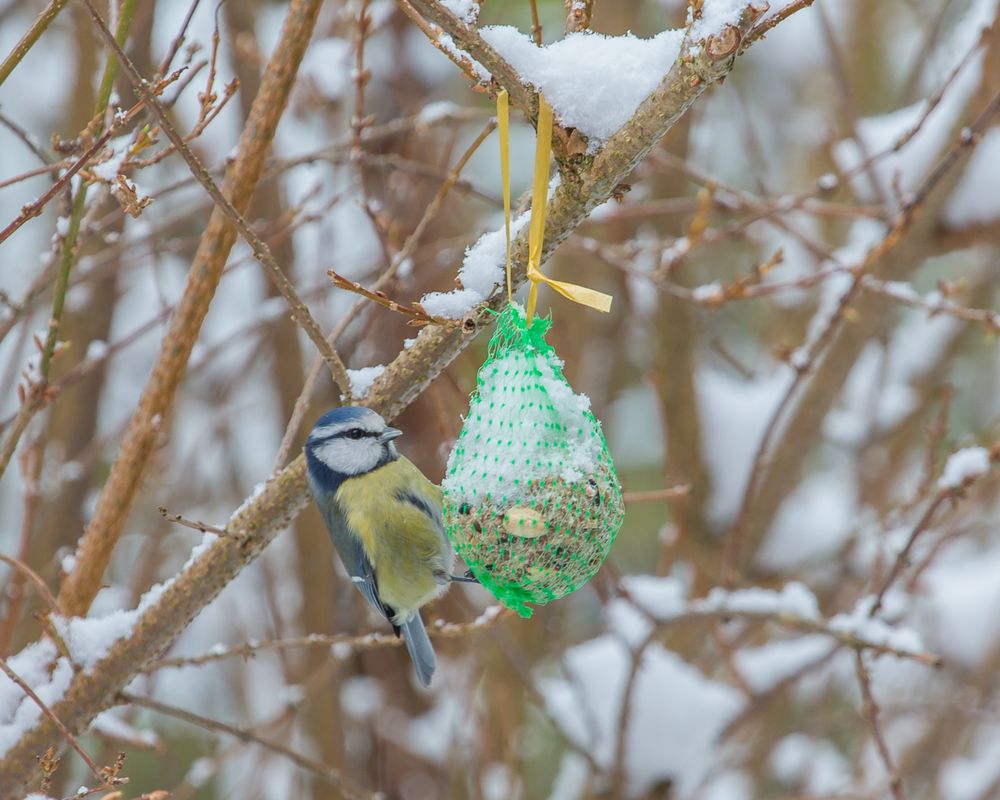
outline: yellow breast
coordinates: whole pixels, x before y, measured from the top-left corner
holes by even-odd
[[[446,590],[452,559],[450,545],[439,527],[426,512],[404,498],[408,494],[421,498],[440,510],[441,492],[410,462],[402,457],[367,474],[350,478],[341,483],[336,495],[352,533],[358,537],[374,569],[380,595],[383,601],[397,610],[402,618]]]

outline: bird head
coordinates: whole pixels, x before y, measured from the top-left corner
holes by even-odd
[[[347,406],[334,409],[321,416],[309,434],[305,447],[309,468],[314,471],[324,467],[338,477],[347,477],[365,474],[397,458],[398,454],[393,441],[403,432],[388,425],[380,415],[369,408],[358,406]]]

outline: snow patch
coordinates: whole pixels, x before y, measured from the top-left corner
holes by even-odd
[[[639,575],[623,577],[621,582],[629,597],[616,598],[607,604],[604,612],[609,630],[618,636],[631,647],[635,648],[641,645],[654,630],[654,620],[664,620],[676,618],[685,612],[686,590],[682,582],[676,578]]]
[[[351,86],[351,73],[352,45],[348,40],[332,37],[313,42],[306,51],[301,67],[302,74],[308,76],[325,99],[336,100],[342,98]]]
[[[625,768],[629,783],[629,796],[640,796],[659,781],[672,779],[678,797],[689,797],[709,775],[726,761],[726,749],[719,746],[718,736],[744,704],[737,690],[712,680],[656,642],[644,651],[632,688],[625,751]],[[551,713],[579,746],[589,751],[604,769],[613,765],[624,693],[634,655],[614,636],[605,635],[570,649],[564,657],[569,680],[546,678],[539,681]],[[579,777],[579,770],[570,767],[565,783]]]
[[[989,795],[1000,778],[1000,740],[994,727],[991,735],[989,729],[984,730],[972,747],[963,748],[968,754],[955,755],[944,764],[938,776],[938,783],[941,795],[946,800],[978,800]]]
[[[718,587],[712,589],[704,599],[691,602],[692,611],[705,613],[722,612],[756,614],[787,614],[804,619],[819,619],[820,615],[816,596],[801,582],[789,582],[779,592],[756,587],[731,591],[727,591]]]
[[[556,422],[561,427],[565,439],[558,455],[542,458],[512,459],[508,451],[487,457],[489,469],[485,471],[477,458],[464,458],[464,451],[456,446],[449,457],[443,488],[451,502],[477,505],[487,498],[506,498],[509,493],[517,494],[522,486],[535,479],[547,479],[556,474],[571,485],[596,471],[603,453],[602,438],[593,435],[585,420],[590,410],[590,397],[575,393],[561,375],[562,362],[553,351],[533,355],[532,370],[527,370],[524,353],[513,350],[494,359],[487,368],[492,375],[508,375],[504,380],[480,381],[463,428],[463,437],[470,442],[497,442],[500,448],[504,439],[508,449],[514,445],[489,409],[495,404],[502,408],[511,397],[517,397],[524,391],[546,395],[551,410],[538,403],[523,412],[522,424],[529,430],[533,424],[540,427]]]
[[[448,118],[452,116],[459,110],[459,106],[450,101],[438,101],[429,103],[422,108],[417,117],[417,126],[429,126]]]
[[[529,36],[511,26],[489,26],[481,29],[480,34],[529,83],[543,92],[561,126],[577,129],[588,138],[591,151],[607,140],[630,119],[640,105],[659,85],[677,58],[684,35],[684,30],[666,30],[651,39],[642,39],[630,34],[613,37],[587,31],[571,33],[553,44],[537,47]]]
[[[91,167],[91,172],[99,179],[108,183],[113,183],[120,172],[122,166],[128,155],[132,138],[131,133],[114,139],[110,143],[111,156],[105,162]]]
[[[771,527],[754,559],[756,563],[774,571],[790,570],[826,559],[840,548],[854,529],[857,521],[858,505],[856,476],[851,471],[830,469],[815,473],[804,478],[782,504]]]
[[[155,731],[138,729],[123,719],[112,709],[101,713],[94,719],[91,725],[91,729],[124,742],[135,742],[150,748],[158,747],[161,740]]]
[[[143,595],[137,607],[130,610],[118,610],[103,616],[82,618],[53,615],[52,620],[54,627],[66,645],[74,662],[87,670],[91,669],[107,655],[115,643],[131,634],[136,623],[145,611],[158,601],[167,584],[156,584]]]
[[[691,290],[692,299],[698,302],[714,302],[721,301],[724,296],[724,290],[722,284],[718,281],[714,281],[708,284],[698,286]]]
[[[90,360],[102,360],[108,356],[109,348],[107,342],[100,340],[93,340],[88,343],[85,359]]]
[[[959,488],[968,481],[974,480],[987,472],[990,466],[990,456],[989,451],[982,447],[969,447],[958,450],[949,456],[937,485],[939,490],[947,490]]]
[[[734,661],[738,670],[750,688],[759,693],[766,692],[783,681],[796,675],[807,666],[827,657],[835,645],[827,636],[816,634],[803,636],[792,639],[771,642],[755,648],[745,648],[734,653]]]
[[[800,788],[810,795],[822,796],[838,794],[850,786],[851,775],[850,766],[846,760],[829,741],[820,741],[801,733],[793,733],[780,740],[771,752],[770,765],[773,773],[779,781],[789,787]]]
[[[457,275],[462,288],[447,292],[435,292],[424,295],[420,302],[427,314],[453,319],[461,319],[477,305],[487,299],[497,287],[505,284],[506,248],[506,231],[502,228],[484,234],[466,250],[463,264]],[[511,221],[511,238],[515,237],[529,220],[529,214],[523,214]]]
[[[746,0],[705,0],[702,6],[700,17],[691,24],[691,34],[694,39],[701,40],[718,33],[727,25],[735,25],[739,22],[741,14],[749,4]],[[689,24],[690,22],[691,9],[689,5]]]
[[[483,82],[489,82],[492,78],[490,72],[461,48],[457,46],[452,37],[445,32],[441,32],[438,36],[437,41],[442,50],[461,62],[469,62],[475,75]]]
[[[347,374],[350,381],[351,395],[356,398],[360,398],[366,395],[377,378],[383,374],[386,368],[386,365],[375,365],[373,366],[347,370]]]
[[[892,627],[880,618],[869,616],[875,599],[871,596],[860,599],[852,612],[838,614],[831,619],[829,625],[830,630],[871,644],[884,646],[911,653],[924,653],[924,646],[918,633],[914,629]]]
[[[480,8],[476,0],[440,0],[440,4],[467,25],[474,25],[478,17]]]
[[[383,708],[385,701],[385,695],[380,681],[364,675],[358,675],[347,678],[342,684],[340,694],[341,706],[348,715],[356,719],[368,719],[375,715]]]
[[[981,550],[970,543],[960,543],[931,565],[922,578],[924,596],[919,602],[918,617],[931,649],[942,654],[949,661],[972,670],[987,657],[998,633],[996,609],[1000,604],[1000,552]]]
[[[705,461],[711,473],[709,511],[713,524],[722,525],[730,520],[738,508],[751,463],[766,424],[792,379],[790,372],[775,372],[749,381],[718,370],[705,368],[698,371],[696,384],[702,416],[702,445]]]
[[[1000,182],[1000,128],[995,127],[986,132],[974,151],[958,185],[947,202],[943,214],[946,225],[957,228],[980,224],[988,224],[1000,217],[1000,193],[996,190]]]
[[[43,703],[50,708],[60,700],[68,688],[73,676],[73,667],[67,659],[59,657],[55,644],[47,639],[29,645],[6,661],[9,667],[26,685],[30,686]],[[38,705],[16,684],[4,675],[0,673],[0,755],[6,753],[22,736],[36,724],[42,713]]]

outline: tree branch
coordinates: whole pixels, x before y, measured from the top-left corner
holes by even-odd
[[[232,725],[146,697],[123,691],[120,696],[125,702],[169,716],[209,730],[221,732],[232,736],[245,743],[256,744],[289,760],[297,766],[337,787],[344,797],[350,800],[373,800],[377,796],[358,786],[348,779],[339,771],[314,760],[278,742],[263,738],[250,727]]]
[[[168,414],[236,236],[235,227],[220,209],[214,210],[193,260],[188,284],[173,317],[150,376],[131,419],[92,518],[79,544],[77,566],[61,589],[60,603],[66,614],[84,614],[95,594],[151,457],[163,418]],[[269,63],[240,140],[236,157],[225,179],[225,194],[236,209],[245,211],[262,172],[277,125],[285,108],[300,62],[311,37],[321,0],[292,0],[282,34]]]

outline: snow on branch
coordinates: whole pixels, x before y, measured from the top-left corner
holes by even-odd
[[[637,642],[650,635],[658,627],[708,619],[766,620],[797,632],[827,636],[847,647],[912,660],[930,667],[941,666],[942,660],[939,655],[927,652],[916,631],[909,628],[893,626],[871,614],[876,598],[865,598],[849,613],[841,613],[827,619],[822,616],[815,596],[804,584],[792,581],[777,591],[756,587],[734,590],[712,589],[706,597],[684,601],[673,580],[658,578],[629,578],[623,587],[626,600],[649,619],[654,626],[637,623],[619,607],[611,610],[612,626],[624,632],[628,641]]]

